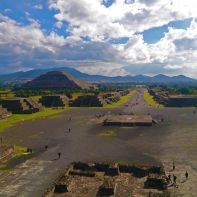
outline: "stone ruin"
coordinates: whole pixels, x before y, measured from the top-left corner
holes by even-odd
[[[159,91],[152,89],[150,89],[149,92],[154,98],[157,102],[164,105],[168,107],[197,107],[197,96],[191,96],[173,95],[169,95],[171,94],[167,91]]]
[[[14,154],[14,147],[10,145],[6,144],[0,143],[0,163],[11,158],[12,158],[12,157]]]
[[[70,103],[70,106],[83,107],[101,107],[105,105],[104,100],[102,100],[99,96],[95,95],[82,95],[84,96],[79,96],[74,100]]]
[[[40,106],[37,102],[30,98],[14,98],[12,99],[3,99],[2,101],[2,105],[4,109],[5,107],[8,111],[13,113],[14,114],[29,114],[39,112],[41,107]]]
[[[11,116],[11,113],[9,112],[5,109],[1,107],[0,108],[0,120],[8,117]]]
[[[100,107],[104,106],[108,104],[113,104],[111,103],[117,102],[119,101],[121,96],[124,96],[128,94],[130,92],[127,90],[119,90],[119,91],[112,93],[106,93],[97,95],[91,94],[79,96],[74,100],[70,103],[70,106],[83,107]]]
[[[56,95],[50,95],[48,96],[42,96],[42,97],[39,101],[43,106],[48,107],[63,107],[67,105],[68,105],[68,100],[69,100],[66,96]]]
[[[107,118],[103,121],[103,125],[106,126],[124,126],[128,127],[139,126],[152,126],[154,122],[151,116],[149,115],[128,115],[122,114],[120,115],[113,115],[107,116]]]
[[[98,193],[97,191],[96,197],[111,196],[113,196],[115,192],[114,191],[115,187],[114,189],[114,185],[113,182],[108,180],[104,180],[104,182],[98,189]]]
[[[115,197],[132,196],[135,194],[152,197],[155,196],[159,197],[164,191],[167,192],[167,178],[163,166],[134,165],[121,164],[93,163],[89,163],[75,162],[51,184],[46,191],[43,196],[46,197],[54,197],[60,195],[66,197],[98,197],[111,196]]]

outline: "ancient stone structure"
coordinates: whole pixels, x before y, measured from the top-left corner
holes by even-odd
[[[119,90],[119,91],[111,93],[108,93],[96,95],[91,94],[87,95],[78,96],[75,100],[70,103],[71,106],[84,107],[101,107],[107,104],[111,104],[112,103],[117,102],[119,101],[121,96],[124,96],[128,94],[130,92],[127,90]]]
[[[167,186],[166,181],[167,179],[163,166],[155,166],[133,165],[126,165],[99,163],[87,163],[75,162],[60,176],[50,185],[44,194],[44,197],[53,197],[57,196],[68,197],[104,197],[111,196],[115,197],[134,196],[134,194],[137,196],[149,196],[150,192],[152,197],[156,194],[159,197],[164,189],[166,193]],[[154,188],[154,192],[152,193],[153,190],[149,190],[148,188]],[[142,179],[136,180],[143,177],[148,179]],[[95,176],[88,176],[92,174]]]
[[[71,106],[84,107],[100,107],[104,105],[104,99],[103,101],[100,97],[99,99],[99,96],[93,95],[86,95],[82,96],[78,96],[75,100],[70,103]]]
[[[67,105],[68,105],[68,98],[66,96],[56,95],[53,95],[49,96],[42,96],[42,97],[39,102],[44,106],[47,107],[63,107]]]
[[[0,162],[4,161],[11,158],[13,156],[14,152],[14,147],[13,146],[6,144],[2,144],[0,141]]]
[[[94,88],[94,86],[84,81],[78,79],[67,73],[60,71],[51,71],[38,77],[33,80],[28,82],[22,86],[22,88],[27,89],[55,89],[59,88],[78,89],[87,89]]]
[[[161,174],[149,174],[145,183],[144,184],[145,188],[152,188],[162,190],[166,190],[167,188],[168,183],[167,182],[166,176]]]
[[[110,115],[112,116],[108,116],[103,122],[103,125],[106,126],[152,126],[153,122],[153,120],[151,116],[149,115],[139,115],[141,116],[133,115]]]
[[[40,105],[36,102],[30,98],[14,98],[12,99],[6,99],[2,100],[2,106],[8,110],[8,111],[13,113],[16,114],[26,114],[35,113],[39,111],[40,109]]]
[[[8,117],[11,116],[11,113],[9,112],[5,109],[1,107],[0,108],[0,120]]]
[[[160,92],[153,89],[150,89],[149,92],[154,98],[157,102],[164,105],[168,107],[197,107],[197,96],[192,96],[174,95],[170,95],[169,92],[165,91],[160,91]]]
[[[111,196],[115,195],[114,194],[114,186],[113,182],[109,181],[110,180],[105,180],[103,184],[100,186],[96,195],[96,197]]]

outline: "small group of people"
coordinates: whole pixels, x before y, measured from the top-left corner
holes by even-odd
[[[29,148],[27,148],[27,152],[32,154],[33,153],[33,149]]]
[[[61,156],[61,152],[58,152],[58,158],[59,160]],[[46,146],[44,147],[47,152],[48,149],[48,145],[44,145]]]
[[[169,174],[167,178],[169,183],[173,183],[173,185],[177,186],[177,177],[174,173],[171,177],[171,174]],[[189,176],[189,175],[186,169],[185,176],[186,180],[188,180]],[[176,167],[175,164],[175,163],[173,160],[172,169],[174,172]]]

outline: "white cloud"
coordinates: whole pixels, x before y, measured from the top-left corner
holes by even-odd
[[[33,8],[40,10],[44,9],[43,8],[42,4],[37,4],[33,6],[35,7]]]
[[[162,39],[153,44],[149,44],[145,42],[142,36],[136,33],[155,27],[161,26],[167,24],[171,21],[182,20],[192,17],[197,17],[197,12],[193,9],[197,7],[197,1],[193,0],[128,0],[125,4],[125,0],[117,0],[108,8],[103,5],[103,0],[49,0],[50,9],[56,9],[57,13],[54,17],[58,20],[54,25],[61,29],[65,20],[69,23],[68,29],[70,36],[66,38],[52,31],[48,33],[42,29],[38,21],[32,18],[29,13],[25,14],[31,25],[25,26],[0,14],[0,51],[1,65],[17,66],[23,68],[25,64],[30,68],[34,67],[51,66],[57,65],[58,66],[68,65],[77,67],[83,71],[108,75],[123,75],[142,69],[141,73],[148,74],[159,72],[183,74],[185,73],[189,75],[197,78],[197,24],[194,19],[188,29],[179,29],[169,28],[167,32]],[[109,41],[112,38],[119,38],[122,37],[129,37],[127,44],[112,45]],[[92,40],[87,42],[81,39],[81,36],[87,36]],[[130,65],[128,69],[127,65]]]
[[[128,1],[125,4],[125,0],[116,0],[111,6],[107,8],[102,4],[102,0],[94,0],[96,1],[88,0],[68,0],[64,1],[60,0],[55,0],[50,2],[50,8],[59,11],[55,16],[56,19],[60,21],[66,21],[70,23],[70,32],[75,36],[88,36],[92,39],[97,41],[100,40],[104,40],[108,37],[112,38],[116,38],[126,36],[131,37],[136,32],[140,32],[153,27],[161,26],[175,20],[180,20],[192,17],[196,17],[197,13],[194,8],[196,8],[197,4],[195,0],[147,0],[142,0]]]

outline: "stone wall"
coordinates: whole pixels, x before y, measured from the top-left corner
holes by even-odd
[[[2,100],[2,106],[8,110],[8,111],[13,113],[16,114],[28,114],[37,112],[41,109],[40,108],[38,104],[36,104],[36,102],[29,98],[16,98],[12,99],[6,99]]]
[[[0,162],[4,161],[12,157],[14,153],[14,147],[10,145],[4,144],[0,144]]]
[[[53,95],[49,96],[42,96],[42,97],[39,102],[44,106],[47,107],[63,107],[67,105],[68,105],[68,98],[66,96],[56,95]]]

